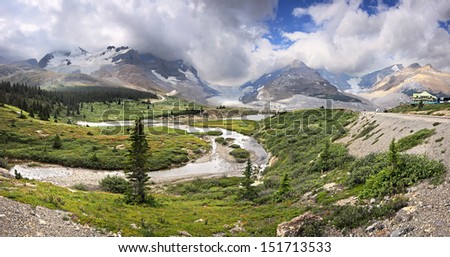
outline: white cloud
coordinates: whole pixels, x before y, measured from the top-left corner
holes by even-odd
[[[304,15],[307,15],[308,13],[308,12],[305,8],[297,7],[299,8],[294,8],[293,13],[292,11],[292,15],[296,17],[300,17]]]
[[[359,8],[360,1],[335,1],[328,4],[314,5],[302,11],[309,15],[320,29],[310,34],[296,32],[292,33],[284,33],[284,37],[294,42],[290,47],[284,51],[294,53],[307,64],[315,68],[326,68],[336,72],[359,73],[387,66],[396,63],[408,64],[414,62],[419,62],[423,64],[431,63],[436,67],[450,72],[450,35],[444,30],[438,27],[438,20],[448,20],[450,15],[450,4],[447,0],[427,1],[420,1],[404,0],[394,7],[379,6],[377,15],[370,15]]]
[[[48,0],[44,1],[30,0],[23,0],[16,2],[8,2],[0,8],[0,26],[2,30],[0,37],[0,44],[7,48],[0,55],[19,54],[27,58],[31,57],[40,58],[46,53],[56,49],[69,48],[79,46],[92,51],[111,45],[129,45],[142,53],[149,52],[166,59],[184,59],[197,67],[201,76],[205,79],[214,83],[240,83],[251,77],[250,70],[263,66],[256,63],[254,56],[262,55],[262,51],[272,51],[263,37],[268,31],[265,21],[274,17],[274,9],[277,4],[276,0],[247,1],[233,0],[194,0],[190,1],[168,0],[122,0],[102,1]]]
[[[407,64],[413,62],[430,63],[439,68],[450,72],[450,35],[436,24],[438,20],[446,21],[450,19],[450,3],[446,0],[424,1],[403,0],[396,7],[378,6],[376,15],[370,15],[359,9],[360,1],[337,0],[330,3],[312,5],[308,8],[295,8],[291,14],[297,16],[309,15],[317,27],[309,33],[299,31],[281,34],[292,43],[289,47],[274,45],[267,39],[267,20],[274,19],[277,0],[258,0],[252,1],[230,0],[113,0],[109,1],[69,0],[22,0],[18,1],[3,1],[0,10],[0,55],[18,55],[39,58],[49,51],[79,46],[94,51],[109,45],[128,45],[143,53],[150,52],[162,58],[173,60],[183,59],[193,64],[198,70],[201,77],[212,83],[227,85],[237,85],[300,59],[314,68],[326,68],[330,70],[354,73],[369,71],[396,63]]]

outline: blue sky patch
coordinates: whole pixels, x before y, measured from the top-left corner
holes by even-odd
[[[446,20],[448,21],[438,21],[438,26],[443,29],[447,31],[450,35],[450,20]]]

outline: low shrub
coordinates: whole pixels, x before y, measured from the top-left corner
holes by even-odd
[[[315,160],[309,164],[309,172],[320,172],[329,171],[342,166],[348,163],[354,159],[353,157],[348,154],[346,147],[341,144],[330,143],[328,138],[323,147],[321,152]]]
[[[331,216],[331,220],[333,225],[338,229],[349,228],[355,228],[365,224],[372,220],[391,215],[395,213],[402,208],[406,206],[408,199],[404,197],[396,197],[382,205],[372,206],[360,206],[350,205],[340,206],[336,206]]]
[[[5,170],[8,166],[8,163],[5,159],[1,158],[0,159],[0,168],[5,168]]]
[[[430,160],[424,156],[408,155],[400,155],[399,163],[397,168],[390,166],[388,166],[378,171],[374,170],[374,173],[366,180],[363,191],[362,191],[360,196],[364,198],[379,197],[401,193],[405,191],[407,187],[411,186],[424,179],[439,176],[444,173],[445,167],[443,163],[434,160]]]
[[[122,194],[126,192],[130,186],[130,182],[128,181],[124,178],[116,176],[112,176],[108,175],[99,182],[100,189],[107,192],[116,193]]]
[[[82,183],[78,183],[74,185],[73,184],[72,188],[80,191],[87,191],[89,190],[87,185],[86,185]]]
[[[423,143],[425,139],[430,137],[436,133],[435,129],[429,130],[431,129],[421,129],[413,134],[400,139],[397,143],[398,151],[405,151]]]
[[[224,145],[228,145],[228,142],[222,137],[217,137],[215,140],[216,143]]]
[[[210,136],[220,136],[224,133],[222,131],[218,130],[214,130],[210,131],[207,131],[206,134]]]
[[[303,226],[297,231],[296,236],[299,237],[322,237],[324,233],[325,223],[322,221],[308,220],[304,222]]]
[[[236,158],[237,159],[248,159],[250,157],[250,153],[246,150],[241,148],[237,148],[237,149],[232,150],[229,154]]]
[[[438,143],[443,141],[444,139],[444,137],[441,137],[437,139],[436,138],[435,142]]]
[[[388,166],[387,158],[388,158],[386,153],[380,154],[372,153],[364,157],[357,159],[350,165],[349,170],[349,175],[347,178],[347,184],[351,186],[355,186],[360,184],[364,184],[369,177],[374,174],[384,169]]]

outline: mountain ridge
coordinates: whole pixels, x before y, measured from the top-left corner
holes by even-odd
[[[110,45],[98,51],[91,52],[79,47],[69,50],[60,50],[49,52],[38,61],[34,59],[19,61],[13,61],[0,57],[0,79],[32,85],[50,89],[63,86],[84,86],[123,87],[153,92],[163,95],[174,95],[189,100],[193,100],[203,104],[208,104],[209,98],[216,98],[213,104],[221,104],[219,99],[227,90],[220,90],[221,87],[212,86],[201,79],[195,67],[181,60],[170,61],[162,59],[151,53],[140,53],[131,47]],[[319,99],[329,99],[342,102],[344,108],[350,102],[353,109],[356,103],[363,104],[356,109],[372,109],[371,101],[377,106],[385,108],[392,107],[402,102],[410,101],[410,92],[424,90],[443,95],[450,95],[450,85],[445,73],[436,71],[431,65],[422,66],[416,62],[406,67],[401,64],[395,64],[357,77],[342,73],[333,73],[323,68],[315,70],[300,61],[295,61],[291,64],[236,87],[231,98],[226,100],[229,104],[239,102],[252,106],[271,101],[285,107],[294,106],[301,108],[310,104],[317,107],[324,106]],[[422,69],[418,74],[412,74],[411,70]],[[235,91],[242,91],[238,97]],[[426,72],[423,67],[429,67]],[[397,88],[401,84],[402,89]]]
[[[43,56],[39,61],[33,60],[9,63],[0,66],[0,78],[14,82],[25,83],[50,89],[55,87],[66,86],[92,86],[115,87],[125,87],[147,91],[156,92],[162,95],[166,94],[177,95],[183,98],[201,103],[206,103],[206,99],[218,93],[199,77],[196,68],[182,60],[172,61],[161,59],[151,54],[141,54],[132,48],[125,46],[109,46],[97,52],[90,52],[80,47],[70,50],[63,50],[53,51]]]

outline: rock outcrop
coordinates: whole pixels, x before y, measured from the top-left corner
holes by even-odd
[[[303,233],[305,224],[310,224],[316,222],[322,221],[322,217],[315,215],[310,212],[307,212],[287,222],[282,223],[277,226],[277,236],[280,237],[292,237],[301,236]]]

